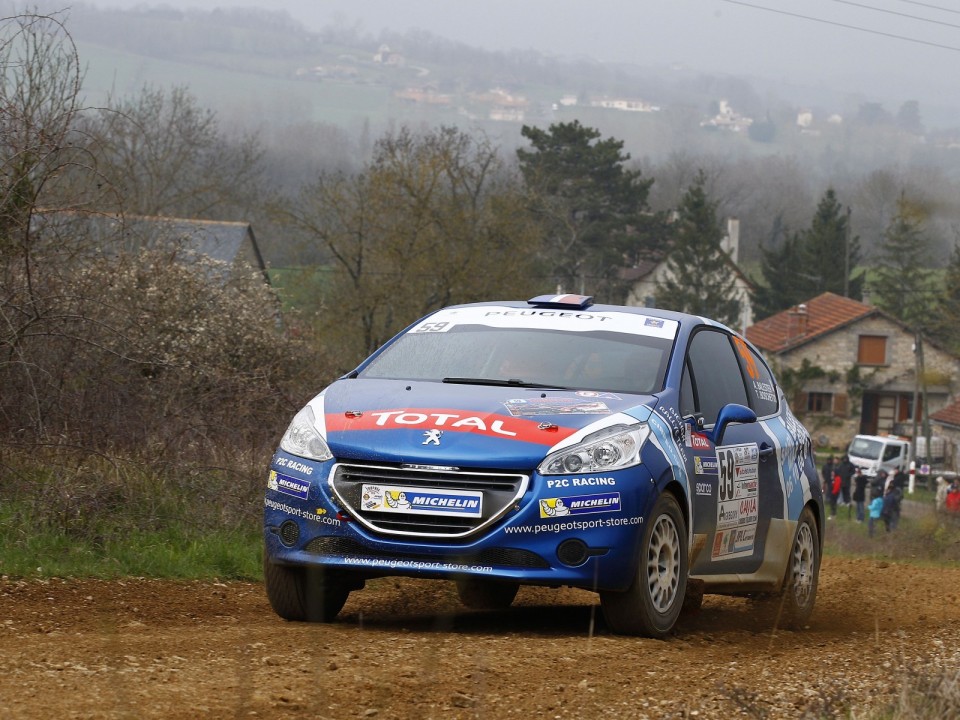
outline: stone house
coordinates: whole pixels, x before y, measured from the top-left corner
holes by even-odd
[[[656,290],[670,276],[665,255],[659,259],[645,261],[622,271],[620,277],[629,284],[629,288],[625,304],[638,307],[654,307]],[[752,310],[751,293],[755,285],[738,267],[739,241],[739,219],[731,217],[727,219],[726,233],[721,242],[721,249],[725,253],[730,271],[734,278],[735,287],[734,291],[736,299],[740,301],[741,313],[740,321],[734,329],[742,331],[752,324]]]
[[[960,387],[960,359],[927,341],[922,344],[922,369],[918,372],[921,357],[915,354],[915,334],[910,328],[873,306],[830,293],[824,293],[800,305],[767,318],[747,328],[746,337],[764,353],[774,370],[794,410],[820,445],[844,447],[855,434],[894,434],[908,437],[913,431],[915,398],[920,398],[917,422],[922,421],[924,393],[928,413],[935,413],[949,404]]]

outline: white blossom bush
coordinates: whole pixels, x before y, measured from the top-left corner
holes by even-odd
[[[210,452],[211,447],[245,449],[259,443],[272,443],[308,390],[319,385],[323,363],[310,354],[307,342],[285,331],[276,294],[261,274],[248,267],[239,268],[179,250],[157,249],[131,255],[99,256],[65,272],[41,273],[29,281],[23,273],[6,275],[18,288],[0,300],[5,330],[0,332],[0,349],[8,358],[0,367],[0,381],[16,390],[0,398],[0,431],[38,440],[58,436],[94,447],[123,447],[159,453]]]

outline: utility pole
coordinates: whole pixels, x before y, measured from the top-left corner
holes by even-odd
[[[851,226],[851,209],[848,205],[847,210],[847,220],[844,233],[844,281],[844,297],[849,297],[849,278],[850,274],[849,261],[849,250]]]
[[[913,459],[917,460],[917,451],[918,445],[917,441],[919,402],[920,390],[920,381],[922,357],[921,336],[919,332],[915,331],[914,347],[915,363],[915,380],[912,405],[912,426],[913,448]]]

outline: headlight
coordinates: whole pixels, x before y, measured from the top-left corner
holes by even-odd
[[[609,427],[592,434],[576,445],[548,455],[537,469],[541,475],[548,475],[601,472],[623,469],[640,463],[640,450],[649,433],[648,427],[645,423],[632,426],[618,425]]]
[[[332,458],[332,453],[327,444],[317,431],[315,427],[315,416],[310,406],[305,406],[294,418],[285,433],[280,443],[281,449],[291,454],[319,461],[325,461]]]

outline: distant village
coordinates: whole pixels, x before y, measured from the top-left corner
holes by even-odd
[[[662,110],[660,105],[638,97],[577,94],[565,94],[551,103],[533,103],[526,97],[501,87],[493,87],[481,92],[471,92],[461,95],[441,91],[437,85],[426,81],[394,90],[392,95],[397,99],[409,103],[448,109],[470,118],[512,123],[531,122],[530,116],[542,116],[546,105],[553,112],[578,106],[611,110],[615,112],[656,113]],[[702,117],[698,125],[704,130],[746,134],[758,120],[739,111],[726,98],[716,100],[716,114]],[[361,73],[355,56],[345,56],[342,63],[300,68],[296,72],[297,77],[348,81],[358,79]],[[810,109],[801,108],[796,112],[795,125],[801,135],[817,137],[828,128],[841,126],[845,122],[843,116],[837,113],[815,113]],[[384,67],[414,69],[419,78],[426,79],[430,71],[410,64],[405,56],[384,44],[365,62]],[[932,140],[932,144],[951,149],[960,148],[960,138],[948,134]],[[926,138],[917,133],[918,140],[925,142]]]

